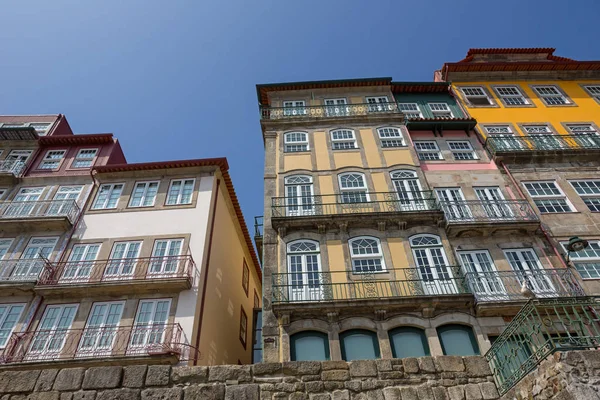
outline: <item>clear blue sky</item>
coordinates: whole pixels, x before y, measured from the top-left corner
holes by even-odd
[[[476,0],[431,1],[383,0],[226,1],[128,0],[4,0],[1,7],[0,52],[0,114],[64,113],[76,133],[113,132],[119,139],[130,162],[227,156],[232,177],[249,226],[254,215],[263,215],[263,149],[255,88],[256,83],[390,76],[397,80],[431,80],[433,71],[447,61],[461,60],[470,47],[557,47],[556,55],[579,59],[600,60],[597,19],[600,14],[599,0],[545,1],[518,0],[498,1]]]

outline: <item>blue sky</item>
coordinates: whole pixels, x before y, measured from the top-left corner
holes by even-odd
[[[597,61],[600,57],[596,19],[600,12],[599,0],[558,1],[507,0],[503,1],[467,0],[441,1],[371,0],[237,1],[73,0],[6,0],[2,2],[0,38],[0,114],[23,114],[64,113],[76,133],[113,132],[119,139],[130,162],[227,156],[232,176],[247,221],[263,213],[263,149],[255,87],[256,83],[389,76],[397,80],[431,80],[433,71],[447,61],[461,60],[470,47],[557,47],[556,55]]]

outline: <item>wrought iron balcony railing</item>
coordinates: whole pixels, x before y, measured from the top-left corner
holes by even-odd
[[[492,346],[485,356],[490,365],[498,389],[501,395],[505,393],[536,367],[549,355],[557,351],[588,349],[598,348],[600,344],[600,304],[597,297],[577,297],[573,298],[538,299],[529,301],[519,312],[498,338],[494,342]]]
[[[65,360],[102,359],[121,357],[137,357],[159,355],[176,355],[180,361],[187,358],[189,347],[183,342],[184,336],[180,324],[156,324],[152,325],[88,327],[81,329],[66,329],[44,330],[16,333],[12,334],[0,358],[0,363],[18,363],[51,362]]]
[[[50,200],[48,201],[8,201],[0,203],[0,219],[9,220],[33,219],[46,218],[53,218],[62,217],[67,218],[72,225],[76,220],[80,212],[80,209],[75,200]]]
[[[84,261],[71,261],[56,263],[47,263],[38,282],[39,286],[57,286],[103,283],[126,283],[140,281],[173,280],[179,279],[188,281],[191,285],[196,267],[191,255],[184,255],[180,256],[167,256],[161,257],[117,259]]]
[[[440,205],[449,224],[478,223],[522,222],[535,222],[540,219],[526,200],[505,200],[483,201],[478,200],[456,201],[445,201],[441,200]]]
[[[19,176],[23,170],[25,166],[25,162],[17,160],[5,160],[1,162],[0,163],[0,173],[6,173],[11,174],[15,176]]]
[[[423,296],[440,296],[470,294],[469,289],[458,267],[450,266],[395,269],[388,269],[379,271],[357,272],[350,271],[277,273],[272,275],[273,303],[324,302],[354,300],[371,300]]]
[[[543,269],[531,271],[502,271],[480,272],[466,272],[465,277],[470,290],[474,295],[477,303],[496,303],[508,301],[524,301],[528,299],[520,292],[524,281],[526,285],[539,298],[572,297],[585,295],[570,269],[563,268],[561,269]]]
[[[38,259],[1,260],[0,261],[0,283],[13,282],[19,282],[23,283],[30,282],[36,282],[40,273],[46,265],[46,261],[38,258]]]
[[[544,134],[524,136],[514,136],[510,135],[488,137],[485,146],[489,149],[492,154],[509,153],[522,153],[544,151],[561,151],[568,150],[572,151],[593,149],[600,150],[600,135],[593,133],[588,134],[566,135],[552,135]]]
[[[261,107],[260,111],[262,120],[281,120],[299,118],[332,118],[386,114],[402,114],[395,102],[387,103],[370,103],[329,105],[309,106],[283,107]]]
[[[394,212],[411,213],[427,211],[440,211],[438,203],[432,191],[402,193],[394,192],[379,192],[351,191],[340,194],[299,196],[295,197],[272,197],[272,217],[304,217],[328,215],[374,213],[385,213]]]

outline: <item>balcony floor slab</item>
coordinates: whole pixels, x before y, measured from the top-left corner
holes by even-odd
[[[156,279],[134,280],[107,281],[88,283],[85,282],[53,285],[37,285],[34,290],[36,294],[46,297],[53,298],[76,298],[105,295],[114,296],[118,296],[131,294],[166,293],[177,293],[191,288],[191,280],[187,278],[176,278],[172,279]]]

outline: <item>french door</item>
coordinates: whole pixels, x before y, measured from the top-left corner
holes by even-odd
[[[183,244],[183,239],[170,239],[166,240],[156,240],[154,247],[148,273],[152,275],[173,275],[177,273],[180,260],[177,256],[180,256]]]
[[[60,353],[64,346],[66,341],[69,340],[68,346],[77,344],[71,343],[74,339],[68,337],[68,332],[74,319],[78,306],[77,304],[68,304],[66,305],[48,305],[45,310],[38,328],[35,333],[29,351],[32,356],[35,354],[35,359],[55,359]]]
[[[323,290],[320,279],[321,275],[321,270],[319,257],[318,253],[311,254],[307,253],[304,254],[292,254],[288,255],[289,280],[289,296],[291,301],[313,301],[323,299]]]
[[[104,275],[105,279],[117,279],[120,277],[133,277],[142,242],[136,241],[134,242],[121,242],[115,243],[108,263]]]
[[[382,96],[378,97],[369,97],[366,99],[368,104],[368,109],[370,113],[383,112],[390,111],[391,107],[386,96]]]
[[[409,177],[401,179],[394,177],[394,173],[392,173],[392,180],[398,197],[400,210],[405,211],[423,210],[428,208],[422,196],[422,191],[419,180],[414,177]]]
[[[487,217],[494,219],[502,219],[511,218],[514,216],[510,206],[506,203],[503,195],[499,187],[485,187],[481,188],[474,188],[478,198],[482,203],[483,209]]]
[[[55,236],[50,238],[32,238],[22,254],[11,275],[11,280],[35,280],[42,270],[45,263],[44,259],[48,259],[52,253],[58,240]]]
[[[305,176],[294,176],[286,178],[285,191],[286,189],[286,215],[291,216],[315,215],[314,193],[313,190],[312,178]]]
[[[113,350],[113,345],[117,337],[119,323],[121,318],[125,301],[119,301],[117,302],[104,302],[94,303],[84,330],[77,353],[77,357],[97,356],[110,354]],[[125,349],[115,349],[117,352]]]
[[[550,278],[546,273],[533,249],[527,248],[523,249],[518,249],[504,250],[505,255],[509,262],[512,268],[516,273],[519,285],[522,285],[524,281],[530,289],[538,296],[543,297],[552,297],[556,295],[556,290]]]
[[[446,256],[442,246],[434,247],[414,248],[413,252],[420,275],[424,293],[428,295],[437,295],[454,294],[458,292],[456,285],[453,278],[451,269],[449,268]]]
[[[171,299],[158,299],[154,300],[141,300],[139,304],[137,313],[134,321],[134,325],[130,343],[130,347],[135,351],[136,348],[145,348],[149,346],[162,344],[164,340],[171,302]]]
[[[468,220],[472,219],[472,214],[466,202],[463,194],[461,188],[439,188],[435,190],[443,209],[447,216],[453,220]]]
[[[326,115],[329,117],[344,116],[349,114],[349,108],[347,107],[347,103],[345,98],[338,99],[325,99],[326,111]]]
[[[54,197],[53,201],[48,209],[47,213],[50,215],[67,215],[73,206],[73,203],[77,200],[82,190],[83,186],[61,186],[58,190]]]
[[[305,102],[303,101],[284,101],[283,104],[284,110],[284,114],[285,116],[289,116],[306,115],[307,112],[305,106]]]
[[[477,250],[475,251],[462,251],[458,253],[463,269],[467,275],[467,279],[470,284],[475,295],[490,300],[496,299],[501,300],[507,298],[507,294],[500,275],[497,270],[487,250]]]
[[[60,278],[60,282],[86,282],[89,280],[98,252],[100,248],[100,244],[78,244],[73,247],[69,259]]]
[[[2,170],[7,170],[11,172],[16,175],[20,173],[24,168],[25,164],[32,152],[31,150],[12,150],[6,158],[2,162]]]
[[[22,188],[16,196],[8,207],[6,211],[5,215],[15,217],[23,216],[27,216],[35,212],[36,203],[39,199],[43,191],[42,186],[37,188]]]

